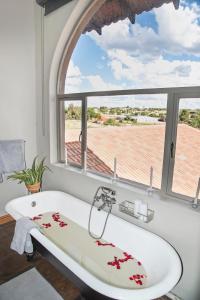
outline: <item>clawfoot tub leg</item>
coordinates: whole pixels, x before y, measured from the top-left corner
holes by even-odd
[[[35,251],[31,253],[24,253],[26,254],[26,258],[28,262],[31,262],[33,259],[35,255]]]
[[[32,238],[33,246],[33,251],[34,252],[30,253],[25,252],[26,257],[28,262],[31,262],[33,259],[35,255],[37,250],[36,251],[36,247],[33,241],[33,240]]]

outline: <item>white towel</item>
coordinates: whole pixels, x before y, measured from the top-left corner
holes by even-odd
[[[16,221],[16,223],[15,230],[12,242],[10,247],[11,249],[16,251],[17,252],[21,255],[25,252],[28,253],[32,253],[33,251],[33,246],[31,238],[30,231],[33,228],[39,228],[38,225],[31,220],[27,217],[23,217]]]
[[[15,171],[20,171],[25,169],[26,168],[25,157],[25,141],[23,140],[0,140],[0,183],[3,182],[3,175],[11,173]]]

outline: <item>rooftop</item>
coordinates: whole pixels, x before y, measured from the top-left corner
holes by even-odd
[[[114,157],[117,157],[117,173],[119,177],[149,185],[149,170],[152,165],[154,169],[154,187],[160,188],[161,183],[163,156],[164,144],[165,124],[161,125],[128,126],[118,127],[111,126],[95,128],[88,128],[88,136],[87,140],[88,148],[88,169],[96,170],[98,172],[102,172],[110,175],[113,169],[113,165]],[[178,128],[178,133],[175,168],[174,173],[174,178],[173,191],[193,197],[197,184],[197,180],[200,174],[200,130],[196,129],[182,123]],[[72,160],[77,159],[80,164],[80,145],[71,141],[78,141],[79,129],[71,129],[67,131],[67,145],[69,148],[68,159]],[[79,147],[79,160],[76,154]],[[192,149],[190,145],[194,145]]]
[[[88,147],[87,152],[88,169],[95,170],[98,172],[102,172],[108,174],[108,175],[112,175],[113,173],[113,171],[90,149]],[[66,145],[67,155],[68,159],[71,163],[81,165],[81,143],[78,141],[67,142]]]

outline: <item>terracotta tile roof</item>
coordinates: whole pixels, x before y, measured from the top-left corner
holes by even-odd
[[[109,175],[113,175],[113,171],[92,151],[88,148],[87,149],[87,168],[91,170],[94,170],[98,172],[107,174]],[[66,145],[67,154],[67,158],[69,162],[74,163],[80,165],[81,163],[81,143],[77,141],[72,141],[74,142],[68,142],[64,145]]]
[[[109,174],[113,168],[114,157],[117,157],[117,172],[118,176],[124,178],[149,185],[149,170],[152,165],[154,169],[154,186],[160,188],[161,182],[164,146],[165,124],[160,125],[130,126],[122,127],[115,127],[111,126],[95,128],[88,128],[88,145],[92,158],[89,157],[88,162],[92,169],[98,168],[98,172],[102,167],[105,173]],[[198,179],[200,175],[200,130],[181,124],[178,129],[178,134],[176,154],[176,160],[174,172],[174,180],[173,191],[194,197]],[[78,140],[79,130],[73,129],[67,131],[67,141]],[[95,165],[94,161],[96,158],[98,163]],[[73,157],[73,151],[70,156]]]

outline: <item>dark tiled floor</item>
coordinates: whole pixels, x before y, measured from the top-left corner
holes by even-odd
[[[38,270],[41,274],[58,292],[62,296],[64,300],[73,300],[77,299],[80,295],[78,290],[70,281],[65,278],[49,263],[45,259],[38,255],[34,258],[33,262],[27,262],[25,256],[21,256],[16,253],[10,249],[10,244],[14,229],[15,222],[11,222],[0,226],[0,284],[1,284],[18,275],[34,267]],[[168,300],[168,297],[163,297],[156,300]]]
[[[25,255],[21,256],[16,253],[10,249],[10,245],[14,229],[15,223],[16,222],[12,222],[4,225],[0,225],[0,284],[5,282],[14,277],[34,267],[40,272],[42,276],[46,278],[46,279],[59,293],[65,300],[74,300],[79,296],[79,292],[77,288],[73,286],[71,282],[63,277],[53,266],[40,256],[38,255],[34,258],[33,262],[27,262]]]

